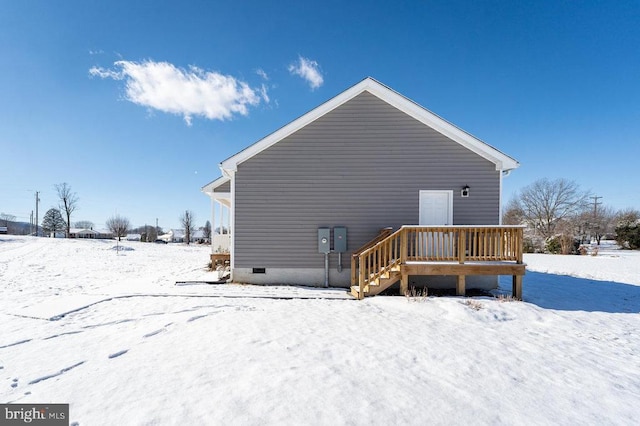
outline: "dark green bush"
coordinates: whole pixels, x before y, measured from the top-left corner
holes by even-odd
[[[554,237],[549,239],[548,239],[545,245],[545,251],[552,254],[557,254],[561,253],[561,248],[560,237]]]
[[[640,225],[636,223],[637,224],[627,224],[618,226],[615,230],[616,234],[616,240],[618,244],[622,247],[627,247],[633,250],[640,249]]]

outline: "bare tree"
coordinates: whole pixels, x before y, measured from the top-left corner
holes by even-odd
[[[595,238],[598,245],[600,245],[601,240],[605,235],[614,233],[615,227],[615,221],[616,213],[610,206],[603,206],[595,210],[586,210],[581,213],[576,220],[583,242],[588,234],[591,238]]]
[[[180,222],[182,225],[184,230],[185,236],[184,238],[187,245],[191,242],[191,237],[195,229],[194,216],[193,212],[187,209],[180,217]]]
[[[69,238],[70,234],[71,214],[76,210],[78,206],[77,204],[79,199],[76,193],[72,192],[71,187],[66,183],[58,184],[54,185],[58,195],[60,202],[60,210],[64,212],[66,216],[66,237]]]
[[[122,237],[126,236],[127,232],[130,227],[130,223],[128,219],[117,214],[111,217],[106,221],[106,225],[109,230],[117,237],[118,241],[120,241]]]
[[[204,236],[204,238],[208,241],[210,241],[211,237],[211,233],[212,231],[211,227],[211,223],[207,220],[204,227],[202,228]]]
[[[512,199],[508,203],[503,210],[502,219],[502,224],[507,225],[520,225],[524,224],[524,216],[520,206],[516,199]]]
[[[54,237],[57,232],[64,230],[67,226],[67,224],[63,218],[60,210],[54,208],[50,208],[46,213],[43,219],[42,223],[42,227],[46,232],[51,233]]]
[[[90,221],[84,220],[83,221],[79,221],[75,222],[74,226],[77,228],[88,229],[93,229],[94,225],[94,223]]]
[[[158,235],[157,228],[153,226],[148,226],[147,233],[147,241],[150,242],[154,242],[158,237]]]
[[[516,198],[515,202],[522,213],[522,217],[527,224],[532,227],[544,238],[550,238],[555,234],[558,223],[577,215],[588,207],[588,192],[581,190],[578,184],[572,181],[562,178],[554,180],[543,178],[522,189]]]
[[[16,220],[16,216],[9,214],[4,213],[0,213],[0,223],[4,223],[3,227],[4,226],[9,226],[9,222],[13,222]]]
[[[640,210],[632,208],[627,208],[617,212],[615,216],[614,221],[617,225],[622,224],[636,223],[640,218]]]

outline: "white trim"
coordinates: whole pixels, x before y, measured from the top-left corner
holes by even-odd
[[[503,194],[503,172],[500,172],[499,183],[499,212],[498,219],[499,217],[498,224],[502,226],[502,220],[503,220],[502,216],[503,204],[502,206]]]
[[[213,236],[215,235],[216,231],[216,199],[212,197],[211,198],[211,232],[209,235],[209,244],[211,247],[211,253],[214,253],[213,240]],[[215,266],[212,263],[211,267]]]
[[[441,194],[446,193],[448,196],[448,216],[447,218],[449,223],[444,226],[453,226],[453,190],[419,190],[419,205],[418,224],[420,223],[420,219],[422,216],[422,197],[424,193],[424,195],[435,194]],[[428,225],[421,225],[424,226],[430,226]]]
[[[235,216],[236,218],[235,209],[235,196],[236,188],[235,184],[236,182],[235,173],[229,173],[230,177],[230,197],[231,205],[229,209],[229,232],[231,236],[230,247],[229,251],[230,255],[230,280],[233,280],[234,275],[235,261]]]
[[[225,175],[225,171],[237,171],[237,166],[329,112],[365,91],[374,95],[398,109],[453,140],[496,165],[496,170],[511,170],[520,166],[517,161],[445,120],[416,103],[369,77],[290,123],[233,156],[225,160],[219,165]]]

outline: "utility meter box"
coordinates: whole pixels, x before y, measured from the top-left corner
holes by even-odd
[[[318,228],[318,251],[325,254],[330,253],[330,228]]]
[[[339,253],[343,253],[347,251],[347,227],[334,227],[333,232],[334,230],[334,251]]]

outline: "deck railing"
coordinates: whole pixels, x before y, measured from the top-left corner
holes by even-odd
[[[439,227],[417,226],[404,226],[400,229],[406,233],[407,243],[406,257],[403,261],[457,261],[461,263],[468,261],[514,261],[522,264],[522,242],[523,228],[519,226],[443,226]]]
[[[404,226],[356,255],[359,262],[352,261],[352,285],[359,284],[359,293],[363,295],[364,287],[399,270],[399,266],[408,262],[456,262],[462,264],[469,261],[484,262],[512,261],[516,263],[523,263],[523,228],[519,226]],[[359,274],[356,280],[356,267]]]

